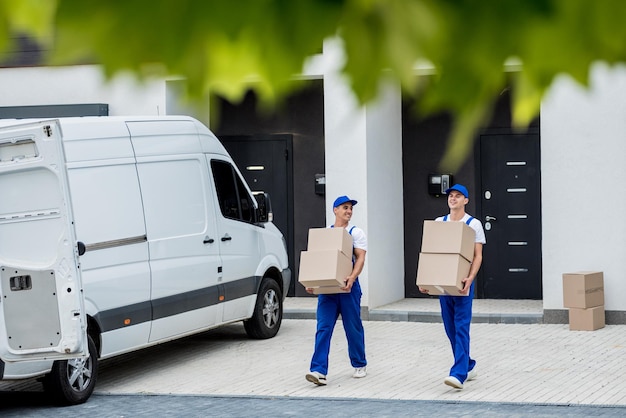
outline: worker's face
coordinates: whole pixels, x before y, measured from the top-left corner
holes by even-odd
[[[334,212],[336,217],[338,220],[342,220],[346,222],[349,222],[351,218],[353,208],[351,203],[344,203],[334,208]]]
[[[451,210],[454,209],[458,209],[462,208],[468,203],[469,199],[467,198],[461,193],[455,190],[452,190],[448,195],[448,205]]]

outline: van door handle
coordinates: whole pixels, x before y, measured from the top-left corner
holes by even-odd
[[[214,243],[214,239],[207,236],[203,241],[204,244],[209,244]]]
[[[226,235],[222,237],[221,240],[223,242],[232,240],[232,237],[228,235]]]

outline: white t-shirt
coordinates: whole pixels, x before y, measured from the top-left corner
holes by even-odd
[[[474,218],[470,221],[469,225],[475,232],[475,242],[478,243],[486,244],[486,239],[482,224],[478,219]],[[467,223],[467,220],[472,216],[466,213],[462,219],[458,221]],[[444,221],[444,215],[435,219],[437,221]],[[449,213],[448,216],[447,221],[451,221]]]

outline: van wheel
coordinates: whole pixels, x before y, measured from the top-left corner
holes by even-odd
[[[252,317],[244,322],[244,327],[247,334],[250,338],[259,339],[266,339],[274,337],[279,330],[281,324],[283,313],[282,295],[279,286],[274,280],[264,279],[260,287]]]
[[[97,350],[95,344],[90,336],[88,336],[88,345],[89,357],[84,359],[80,358],[76,359],[55,361],[51,371],[43,380],[44,389],[55,403],[62,405],[71,405],[80,404],[86,402],[93,392],[96,384],[98,368]]]

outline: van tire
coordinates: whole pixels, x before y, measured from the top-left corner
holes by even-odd
[[[283,314],[283,303],[282,293],[277,283],[273,280],[267,278],[262,281],[255,305],[252,317],[244,322],[244,327],[248,337],[255,339],[266,339],[274,337],[277,333],[281,325]]]
[[[98,365],[97,350],[94,342],[90,335],[88,337],[88,345],[89,357],[85,359],[61,360],[54,362],[51,372],[45,376],[43,383],[45,392],[51,397],[53,402],[60,405],[74,405],[86,402],[93,392],[96,384],[98,373]]]

